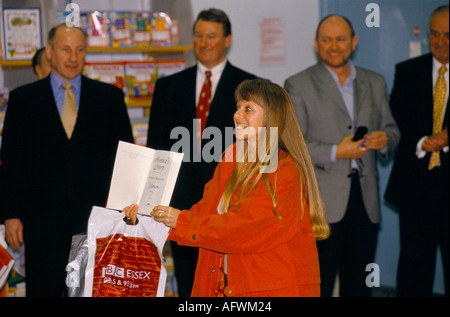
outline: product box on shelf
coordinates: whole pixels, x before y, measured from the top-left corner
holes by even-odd
[[[133,98],[150,98],[153,94],[156,81],[161,77],[168,76],[185,68],[185,61],[182,59],[160,59],[162,60],[140,61],[135,61],[125,62],[126,86],[127,84],[128,97]]]
[[[91,12],[80,12],[79,26],[85,31],[88,36],[88,46],[93,47],[137,47],[160,46],[170,46],[179,45],[179,28],[178,21],[171,18],[170,14],[163,12],[137,11],[95,11]],[[64,23],[69,16],[70,12],[57,12],[57,23]]]
[[[128,92],[128,97],[133,98],[144,98],[151,97],[153,93],[154,87],[154,83],[156,82],[154,62],[152,61],[129,61],[131,62],[125,62],[126,85]]]
[[[169,14],[162,12],[155,12],[152,17],[152,44],[156,46],[168,46],[172,45],[172,38],[171,36],[172,32],[172,27],[173,25],[172,20]]]
[[[133,46],[132,32],[131,28],[130,19],[131,12],[118,12],[112,11],[108,13],[110,26],[110,30],[111,46],[114,47],[129,47]]]
[[[147,47],[151,45],[151,27],[152,29],[151,22],[151,14],[147,12],[132,12],[130,15],[130,21],[132,33],[133,46],[138,47]]]
[[[84,71],[87,77],[104,82],[111,84],[123,90],[126,95],[125,76],[125,62],[86,62],[85,65]]]
[[[88,46],[99,47],[110,47],[110,38],[109,25],[108,14],[105,12],[93,11],[95,12],[86,12],[80,13],[80,27],[85,31],[88,36]]]

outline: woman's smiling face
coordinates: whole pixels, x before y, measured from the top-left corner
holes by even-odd
[[[252,138],[256,138],[259,127],[263,127],[264,121],[264,111],[262,107],[255,103],[251,101],[242,100],[237,103],[236,110],[234,117],[234,121],[236,134],[236,138],[240,140]]]

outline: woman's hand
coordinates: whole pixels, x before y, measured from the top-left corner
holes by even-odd
[[[175,228],[180,210],[167,206],[157,205],[150,214],[158,222],[162,222],[167,226],[171,228]],[[137,204],[132,204],[132,205],[125,207],[122,211],[125,215],[127,219],[126,222],[133,225],[136,223],[137,215],[139,207]]]
[[[132,205],[125,207],[122,211],[124,212],[127,219],[127,221],[126,219],[127,224],[136,224],[137,215],[139,206],[136,204],[132,204]]]
[[[169,206],[163,206],[159,205],[155,207],[151,213],[151,217],[152,215],[156,221],[164,223],[167,226],[171,228],[176,228],[176,225],[178,217],[181,211],[179,209],[173,208]]]

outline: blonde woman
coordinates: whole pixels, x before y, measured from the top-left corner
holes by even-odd
[[[320,296],[320,275],[316,239],[328,238],[329,231],[311,161],[288,94],[283,88],[266,80],[256,79],[243,81],[238,87],[235,94],[237,105],[234,119],[237,143],[227,150],[212,179],[205,187],[202,200],[189,210],[180,210],[166,206],[157,206],[152,213],[154,219],[172,228],[169,238],[182,245],[199,247],[199,255],[192,296]],[[124,209],[126,216],[135,219],[138,206],[133,205]],[[276,162],[267,171],[262,168],[270,163]]]

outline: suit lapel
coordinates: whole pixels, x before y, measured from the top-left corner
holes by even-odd
[[[449,118],[449,101],[447,100],[446,110],[445,111],[443,119],[443,127],[441,128],[445,129],[445,127],[449,128],[448,126],[449,120],[448,122]]]
[[[63,126],[60,117],[57,107],[52,88],[50,82],[50,76],[49,76],[41,81],[42,85],[39,90],[40,90],[41,101],[42,107],[38,110],[43,117],[43,122],[46,122],[46,127],[50,130],[54,131],[54,133],[58,134],[67,139],[67,137]]]
[[[197,65],[194,65],[188,73],[187,71],[185,83],[186,89],[183,90],[183,97],[189,104],[193,104],[195,108],[196,106],[196,83],[197,69]]]
[[[179,91],[179,96],[176,98],[186,105],[182,107],[182,111],[185,112],[186,119],[190,120],[190,124],[192,125],[192,119],[196,117],[196,105],[197,107],[196,98],[196,83],[197,69],[197,65],[196,65],[186,70],[185,76],[181,77],[182,84],[185,87]]]
[[[230,108],[233,114],[235,109],[230,105],[224,104],[224,101],[228,101],[230,99],[222,97],[228,95],[230,89],[230,85],[228,85],[233,83],[232,78],[232,68],[231,63],[227,62],[217,86],[211,105],[210,112],[207,121],[206,126],[215,126],[216,119],[221,120],[230,116]],[[234,88],[231,88],[233,91],[234,94]],[[220,127],[223,124],[219,124]]]
[[[218,96],[223,95],[229,88],[228,84],[230,84],[230,80],[232,77],[231,73],[232,71],[232,67],[231,65],[228,61],[225,66],[221,76],[219,80],[215,95],[214,95],[212,103],[217,102],[219,98],[215,97]]]
[[[364,104],[368,99],[366,97],[368,90],[367,79],[360,73],[356,67],[356,77],[354,83],[354,121],[358,123],[358,117],[360,110],[360,109],[364,109]]]
[[[95,102],[90,102],[90,95],[91,97],[97,92],[91,91],[91,87],[87,78],[81,75],[81,83],[80,98],[78,112],[73,134],[73,137],[76,137],[76,135],[80,135],[84,129],[80,129],[80,126],[83,126],[87,120],[91,120],[92,111],[88,108],[95,107]]]
[[[337,86],[331,75],[325,67],[319,62],[315,67],[314,77],[317,84],[318,89],[338,106],[340,110],[344,112],[349,119],[351,120],[344,102]]]
[[[416,103],[417,107],[416,113],[418,114],[417,121],[423,124],[422,130],[432,132],[433,122],[433,84],[432,73],[433,65],[432,56],[433,55],[429,54],[429,58],[426,59],[426,62],[422,63],[422,67],[418,71],[418,77],[424,80],[418,81],[419,85],[415,89],[424,92],[417,96],[422,99]],[[413,93],[416,95],[418,93]]]

